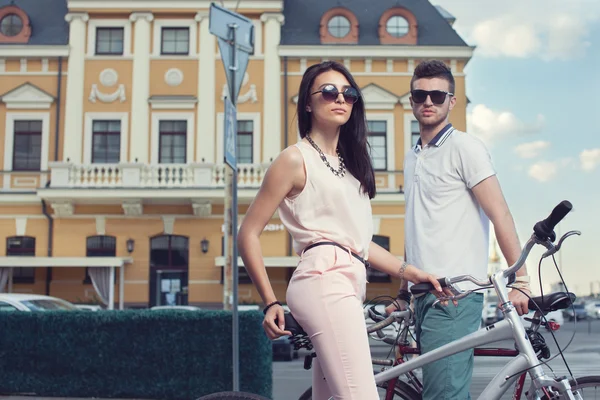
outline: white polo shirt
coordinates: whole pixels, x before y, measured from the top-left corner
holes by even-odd
[[[405,230],[405,242],[407,262],[439,277],[469,274],[478,279],[487,278],[489,238],[489,220],[478,203],[471,189],[485,179],[495,174],[490,154],[482,141],[472,135],[456,130],[449,124],[428,144],[421,149],[421,139],[406,155],[404,165],[404,181],[406,205]],[[477,287],[469,282],[456,285],[462,289],[469,289]]]

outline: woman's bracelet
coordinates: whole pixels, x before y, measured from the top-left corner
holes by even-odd
[[[408,264],[406,261],[403,261],[403,262],[398,272],[399,278],[402,280],[404,280],[404,276],[406,268],[407,268]]]
[[[282,306],[280,302],[278,301],[274,301],[266,306],[263,310],[263,314],[267,315],[266,314],[266,313],[268,310],[268,309],[277,304],[278,305]]]

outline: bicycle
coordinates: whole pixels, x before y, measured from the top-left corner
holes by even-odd
[[[566,377],[556,379],[547,375],[542,367],[547,361],[541,361],[551,356],[544,339],[538,331],[541,325],[552,331],[558,328],[556,324],[546,321],[544,315],[548,312],[572,306],[575,297],[572,293],[558,292],[529,299],[529,307],[537,311],[531,320],[531,326],[527,330],[508,298],[507,286],[514,282],[515,274],[523,265],[534,245],[541,245],[547,248],[541,259],[550,256],[559,251],[565,239],[573,235],[580,235],[579,231],[571,231],[562,236],[555,246],[554,228],[572,208],[571,202],[562,201],[552,212],[548,218],[535,224],[534,231],[514,265],[491,276],[488,280],[480,281],[469,275],[464,275],[439,279],[441,286],[449,288],[454,295],[438,299],[435,304],[442,301],[459,300],[478,290],[494,288],[498,295],[504,319],[434,350],[408,360],[406,355],[421,354],[418,348],[409,346],[408,339],[409,328],[415,323],[411,310],[398,311],[385,318],[370,308],[369,314],[376,323],[368,327],[368,333],[376,332],[387,343],[398,346],[395,360],[372,360],[373,364],[390,367],[380,372],[375,372],[375,380],[378,387],[385,389],[385,400],[401,399],[416,400],[421,398],[422,384],[413,371],[427,364],[463,351],[473,349],[476,356],[499,356],[512,358],[490,382],[478,398],[484,400],[498,399],[515,384],[513,399],[519,399],[523,393],[526,375],[531,377],[530,387],[525,393],[527,400],[582,399],[583,390],[592,386],[600,390],[600,376],[588,376],[570,380]],[[312,350],[312,342],[291,314],[285,313],[285,328],[293,333],[291,340],[297,351],[301,348]],[[513,338],[517,349],[497,349],[479,347],[494,342]],[[381,330],[395,322],[400,323],[403,328],[397,338],[389,338],[381,334]],[[425,293],[435,288],[429,282],[411,286],[412,294]],[[470,281],[481,288],[466,291],[460,290],[453,284],[465,281]],[[317,356],[314,352],[305,358],[305,369],[309,369],[312,358]],[[310,400],[312,392],[310,387],[298,400]],[[559,346],[559,352],[568,368],[566,361]]]

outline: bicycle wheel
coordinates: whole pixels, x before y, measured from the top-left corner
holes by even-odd
[[[414,389],[404,382],[398,380],[394,392],[394,399],[401,400],[421,400],[421,397]],[[300,396],[299,400],[312,400],[312,387],[310,387]],[[378,388],[385,389],[387,388],[387,383],[383,383],[379,385],[378,384]]]
[[[576,378],[576,383],[575,380],[570,380],[569,382],[573,390],[578,390],[580,394],[584,400],[596,399],[600,399],[600,376],[587,376],[585,377]],[[541,400],[549,400],[546,395]]]
[[[269,399],[255,394],[243,392],[233,392],[223,392],[215,393],[198,398],[197,400],[271,400]]]

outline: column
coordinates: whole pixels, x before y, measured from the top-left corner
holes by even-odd
[[[287,105],[286,98],[282,102],[281,85],[281,65],[278,53],[278,47],[280,43],[280,33],[281,27],[284,22],[284,15],[277,13],[266,13],[261,15],[261,19],[264,23],[264,82],[263,105],[263,134],[262,138],[263,144],[263,162],[268,163],[277,157],[281,149],[282,125],[281,121],[282,113],[282,104]]]
[[[198,69],[198,104],[196,130],[197,162],[204,162],[211,163],[215,162],[215,141],[216,137],[215,126],[216,79],[215,75],[216,61],[216,38],[209,31],[209,16],[208,12],[197,13],[195,18],[200,24],[198,31],[198,40],[200,47]],[[221,159],[217,162],[223,162]]]
[[[132,82],[131,113],[131,142],[130,161],[144,163],[148,163],[150,136],[149,113],[149,106],[148,102],[149,96],[150,66],[150,50],[151,28],[150,24],[153,20],[153,13],[143,12],[135,12],[130,15],[130,19],[134,24],[133,76]],[[158,47],[161,43],[155,43]]]
[[[66,87],[65,120],[64,130],[63,161],[69,160],[74,163],[82,163],[83,123],[84,85],[85,61],[85,43],[87,23],[89,17],[87,13],[69,13],[65,16],[65,20],[69,23],[70,49],[68,60],[68,73]]]

